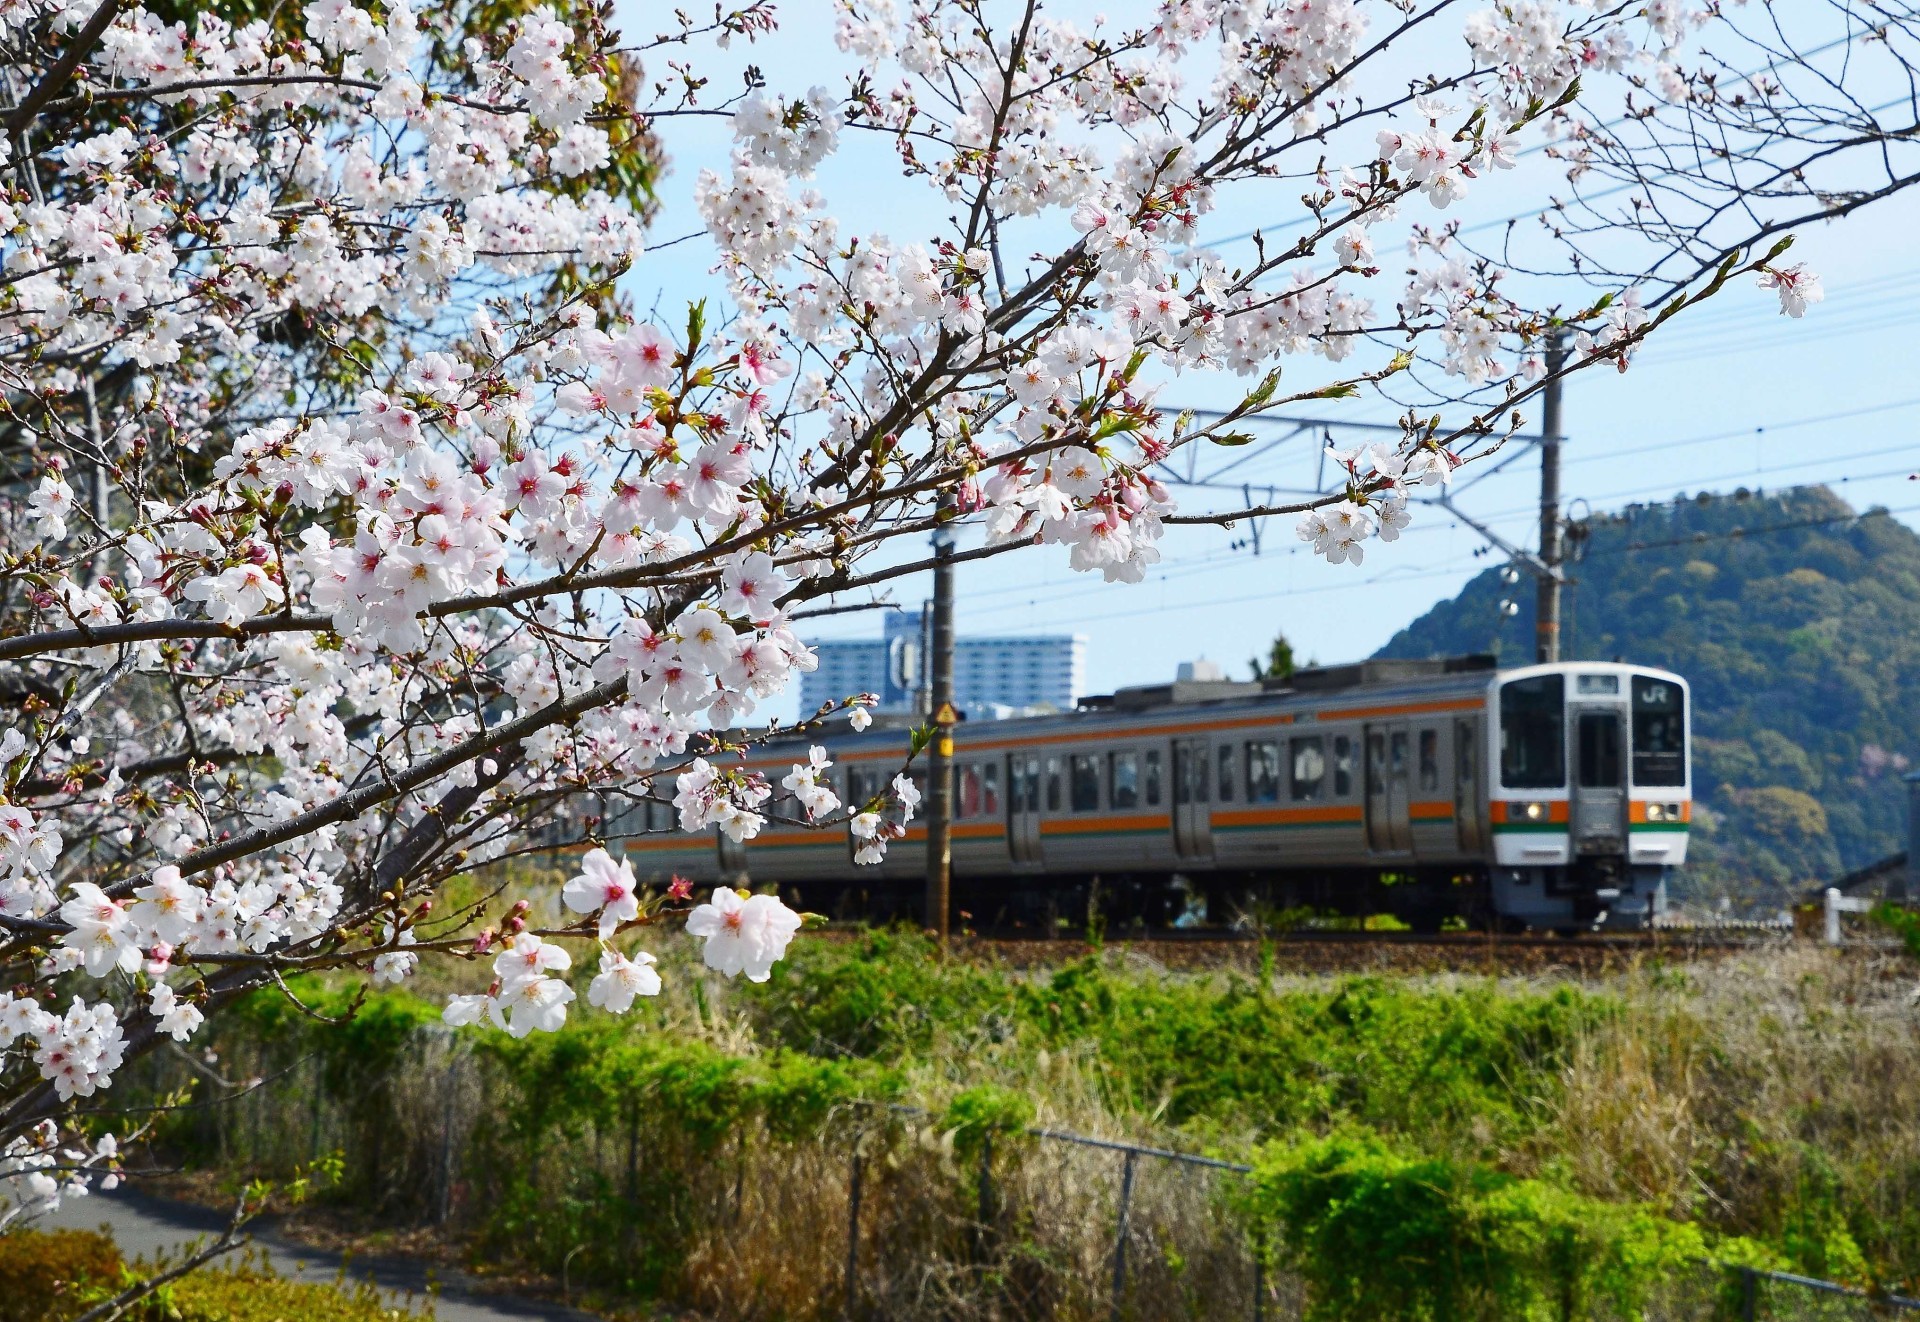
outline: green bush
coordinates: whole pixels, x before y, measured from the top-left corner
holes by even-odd
[[[66,1230],[47,1232],[20,1229],[0,1234],[0,1322],[53,1322],[80,1314],[88,1308],[98,1288],[120,1278],[123,1263],[111,1237],[93,1232]]]
[[[248,1256],[229,1263],[204,1267],[156,1290],[126,1315],[135,1322],[376,1322],[433,1318],[430,1302],[419,1309],[390,1307],[374,1284],[364,1281],[330,1283],[288,1280]],[[0,1322],[66,1322],[166,1265],[126,1264],[110,1235],[85,1231],[16,1229],[0,1235]]]
[[[1271,1257],[1306,1281],[1313,1322],[1392,1318],[1412,1322],[1488,1319],[1563,1322],[1591,1316],[1603,1302],[1626,1316],[1638,1316],[1654,1286],[1706,1256],[1706,1244],[1697,1228],[1666,1220],[1639,1206],[1599,1202],[1466,1160],[1398,1153],[1371,1134],[1345,1133],[1272,1145],[1261,1154],[1246,1198],[1257,1235]]]

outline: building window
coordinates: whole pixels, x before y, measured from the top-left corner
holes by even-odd
[[[1113,810],[1131,809],[1137,806],[1139,801],[1139,766],[1138,755],[1133,752],[1114,752],[1110,759],[1110,802]]]

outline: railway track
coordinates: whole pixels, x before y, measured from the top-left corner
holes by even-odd
[[[1734,930],[1665,930],[1649,933],[1587,933],[1571,936],[1469,932],[1436,933],[1307,930],[1265,934],[1222,929],[1113,932],[1097,943],[1080,936],[1048,937],[1016,932],[970,932],[953,938],[952,951],[958,957],[1022,968],[1059,966],[1083,959],[1098,949],[1180,970],[1257,970],[1268,957],[1279,972],[1469,972],[1489,973],[1603,972],[1649,961],[1697,961],[1781,947],[1794,938],[1780,929]],[[829,939],[856,939],[863,928],[828,928]]]

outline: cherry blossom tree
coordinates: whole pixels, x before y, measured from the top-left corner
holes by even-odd
[[[616,25],[610,6],[320,1],[299,6],[7,0],[2,5],[0,419],[0,698],[0,1222],[37,1212],[114,1168],[127,1134],[96,1115],[118,1069],[297,972],[346,970],[397,983],[434,958],[472,967],[447,1021],[516,1034],[560,1029],[571,1013],[622,1013],[662,981],[633,934],[673,921],[721,972],[763,979],[803,924],[775,897],[645,891],[617,851],[617,808],[671,803],[681,830],[750,839],[770,817],[853,833],[863,862],[879,858],[919,801],[904,775],[869,803],[840,803],[822,749],[774,785],[744,764],[758,707],[814,661],[795,624],[928,566],[902,547],[955,520],[983,530],[966,559],[1030,550],[1122,582],[1148,571],[1168,525],[1283,513],[1336,562],[1406,526],[1409,493],[1499,449],[1553,369],[1626,368],[1645,337],[1707,296],[1772,297],[1794,318],[1821,298],[1818,277],[1782,256],[1795,226],[1842,216],[1910,183],[1912,22],[1895,11],[1542,0],[1139,0],[1113,21],[1026,0],[796,0]],[[1178,448],[1239,442],[1246,421],[1302,401],[1377,393],[1407,406],[1400,442],[1342,456],[1344,490],[1303,505],[1182,514],[1154,472]],[[561,892],[569,922],[540,929],[505,879],[557,819],[591,848]],[[945,219],[901,228],[826,190],[831,157],[863,150]],[[712,267],[707,301],[641,312],[629,295],[653,262]],[[818,41],[826,85],[773,87],[749,60],[781,24],[783,42]],[[1211,220],[1243,196],[1283,198],[1295,221],[1235,248],[1209,243]],[[1481,188],[1523,204],[1491,250],[1449,223],[1450,209]],[[704,230],[649,252],[649,212],[669,185],[694,202]],[[1238,401],[1203,420],[1157,402],[1173,382]],[[708,119],[731,131],[726,151],[661,166]],[[454,875],[491,880],[486,903],[435,906]],[[578,957],[595,964],[584,1007],[568,975]],[[816,719],[866,720],[858,694]]]

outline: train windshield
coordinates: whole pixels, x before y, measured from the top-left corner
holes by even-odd
[[[1564,787],[1566,775],[1564,740],[1565,704],[1565,676],[1552,674],[1511,681],[1502,687],[1500,699],[1501,741],[1501,781],[1506,787],[1521,789],[1548,789]]]
[[[1635,785],[1654,787],[1678,787],[1686,784],[1686,720],[1684,692],[1678,683],[1650,676],[1636,676],[1632,683],[1632,778]]]

